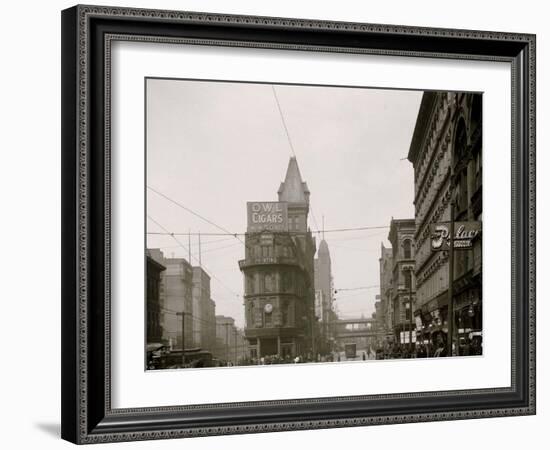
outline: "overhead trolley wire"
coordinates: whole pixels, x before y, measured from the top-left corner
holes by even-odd
[[[240,298],[242,296],[234,291],[230,288],[223,282],[212,272],[205,266],[201,263],[200,265],[203,269],[211,278],[216,280],[218,283],[235,296]],[[149,215],[147,216],[150,220],[162,229],[163,229],[166,234],[167,235],[171,236],[178,245],[187,252],[189,251],[188,247],[181,243],[177,237],[172,233],[171,233],[163,226],[157,221]],[[198,262],[199,261],[195,256],[191,255],[191,258]]]
[[[159,191],[154,188],[150,186],[147,186],[148,189],[172,203],[188,212],[204,221],[217,228],[226,234],[226,235],[237,236],[237,234],[231,232],[225,228],[217,224],[212,221],[189,208]]]
[[[170,235],[181,236],[196,235],[200,234],[202,236],[244,236],[247,234],[259,234],[262,232],[248,233],[234,233],[230,232],[222,233],[203,233],[175,232],[172,233],[168,232],[147,232],[147,234],[154,235]],[[354,227],[324,230],[324,233],[333,233],[346,232],[361,231],[381,229],[387,229],[391,227],[388,225],[383,225],[379,226],[370,226]],[[285,233],[296,234],[303,234],[303,232],[295,231],[285,231]]]

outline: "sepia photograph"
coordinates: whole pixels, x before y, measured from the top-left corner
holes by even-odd
[[[146,214],[145,220],[146,337],[144,356],[145,370],[217,368],[311,363],[373,362],[400,359],[483,356],[482,259],[482,93],[335,86],[158,78],[145,78],[145,155]]]

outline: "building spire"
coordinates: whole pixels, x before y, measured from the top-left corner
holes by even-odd
[[[303,182],[295,155],[289,158],[288,166],[284,182],[280,186],[278,193],[279,201],[294,203],[302,203],[309,204],[309,200],[310,192],[307,186],[307,183]]]

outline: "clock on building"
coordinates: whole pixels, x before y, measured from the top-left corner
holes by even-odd
[[[273,305],[270,303],[269,303],[265,305],[264,310],[265,312],[269,314],[270,313],[273,311]]]

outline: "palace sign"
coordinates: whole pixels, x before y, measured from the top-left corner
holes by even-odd
[[[454,249],[457,250],[469,249],[472,247],[474,238],[481,232],[481,222],[477,221],[473,221],[471,222],[455,222],[454,227]],[[450,225],[449,221],[444,223],[438,223],[431,225],[431,247],[433,251],[449,250],[450,234]]]
[[[250,232],[273,231],[288,231],[288,221],[287,202],[247,202],[247,208],[248,224],[247,231]]]

